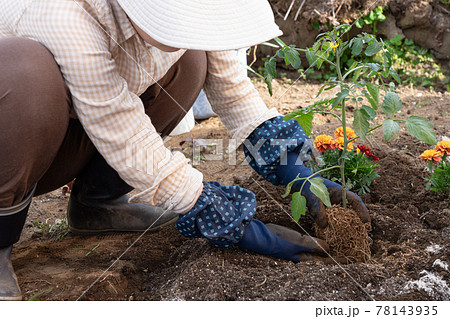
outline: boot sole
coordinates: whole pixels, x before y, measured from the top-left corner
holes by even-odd
[[[23,297],[22,296],[16,297],[1,297],[0,295],[0,301],[22,301],[23,299]]]

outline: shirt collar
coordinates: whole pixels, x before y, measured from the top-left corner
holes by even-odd
[[[115,17],[115,19],[119,29],[118,36],[118,40],[119,44],[124,42],[131,38],[132,37],[137,34],[137,33],[128,17],[125,12],[118,3],[117,0],[109,0],[111,5],[112,10]]]

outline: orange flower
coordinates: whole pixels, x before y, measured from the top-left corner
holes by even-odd
[[[435,150],[443,154],[441,155],[442,157],[444,154],[449,155],[450,155],[450,142],[448,141],[441,141],[436,145]]]
[[[327,135],[318,135],[314,141],[314,145],[320,152],[324,152],[328,150],[329,149],[334,149],[334,146],[332,137]]]
[[[343,137],[339,137],[334,140],[334,147],[338,148],[340,150],[344,150],[344,139]],[[351,142],[347,144],[347,150],[350,151],[353,149],[353,143]]]
[[[427,150],[423,152],[420,156],[421,160],[425,162],[429,161],[430,160],[434,163],[440,162],[442,160],[441,156],[443,155],[441,152],[437,151],[434,149],[430,150]]]
[[[347,127],[346,130],[347,135],[347,139],[349,139],[349,140],[354,138],[357,137],[356,132],[355,134],[354,130],[349,127]],[[342,137],[344,136],[343,131],[343,127],[338,127],[334,132],[335,139],[336,138]]]

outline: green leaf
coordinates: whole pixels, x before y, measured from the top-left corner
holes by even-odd
[[[355,22],[355,26],[360,29],[364,26],[363,21],[359,19],[360,20],[356,20]]]
[[[305,113],[303,109],[301,109],[299,110],[293,111],[293,112],[284,116],[283,119],[285,121],[287,121]]]
[[[352,79],[354,83],[357,82],[358,79],[362,71],[362,69],[358,69],[355,71],[354,72]]]
[[[280,197],[285,198],[290,194],[293,184],[297,181],[300,180],[299,175],[301,174],[298,174],[296,178],[294,180],[287,184],[285,192],[285,193]]]
[[[290,47],[288,47],[284,49],[284,56],[286,64],[287,65],[291,64],[295,69],[298,69],[301,65],[301,60],[299,54],[299,52],[294,49]]]
[[[294,220],[298,222],[301,216],[304,216],[306,213],[306,204],[307,202],[305,197],[300,194],[300,192],[296,192],[292,194],[291,203],[292,217],[293,215]]]
[[[276,54],[278,57],[284,59],[285,56],[284,51],[285,50],[281,49],[277,51]]]
[[[327,86],[331,81],[330,79],[326,81],[321,87],[318,92],[316,96],[316,98],[320,96],[323,91],[326,90]],[[335,88],[335,85],[334,86]]]
[[[373,99],[373,102],[369,101],[374,109],[374,110],[378,110],[379,101],[380,97],[380,93],[379,86],[370,82],[366,82],[366,86],[368,91],[370,95]]]
[[[378,53],[381,49],[381,45],[378,42],[374,41],[370,43],[369,44],[365,51],[365,55],[368,56],[373,56]]]
[[[313,120],[314,114],[312,113],[305,113],[296,117],[295,119],[300,125],[303,129],[307,136],[309,136],[311,133],[313,126]]]
[[[423,118],[416,116],[411,116],[406,122],[406,127],[410,135],[415,137],[420,140],[425,142],[431,145],[436,145],[437,143],[434,130],[433,131],[433,126],[428,119]]]
[[[311,184],[310,189],[312,193],[322,200],[322,201],[326,206],[331,207],[331,204],[329,194],[327,189],[321,177],[316,177],[309,180]]]
[[[378,72],[381,68],[381,66],[377,63],[368,63],[368,65],[374,72]]]
[[[362,51],[364,43],[362,39],[360,38],[355,38],[352,44],[352,54],[355,55],[360,55]]]
[[[277,73],[276,72],[276,62],[275,58],[271,57],[268,61],[265,62],[264,67],[268,75],[269,75],[273,78],[276,78]]]
[[[389,119],[387,119],[383,121],[383,133],[385,141],[387,142],[393,138],[398,132],[401,128],[398,122],[393,121],[395,120]]]
[[[322,58],[327,58],[327,54],[326,56],[325,51],[317,51],[316,53],[317,61],[316,59],[317,64],[317,68],[320,69],[322,65],[325,60]]]
[[[397,72],[392,68],[389,69],[389,73],[397,82],[397,83],[401,84],[401,80]]]
[[[402,102],[397,94],[393,92],[388,92],[385,96],[382,105],[383,110],[387,116],[394,116],[395,112],[399,111],[401,108]]]
[[[376,117],[377,113],[373,108],[367,105],[363,105],[362,108],[362,110],[366,113],[370,120],[372,120]]]
[[[311,48],[306,51],[306,57],[310,66],[312,66],[316,63],[317,59],[316,52]]]
[[[353,127],[355,131],[361,138],[364,142],[365,139],[370,126],[368,121],[369,117],[366,112],[360,109],[356,109],[354,112],[354,116]]]
[[[343,90],[338,93],[337,94],[335,99],[334,97],[334,101],[332,105],[333,108],[339,104],[343,99],[349,95],[349,90],[347,89],[343,89]]]
[[[273,56],[272,58],[265,62],[264,67],[265,68],[264,75],[264,80],[267,86],[270,95],[271,97],[273,93],[272,88],[272,81],[276,76],[276,60]]]

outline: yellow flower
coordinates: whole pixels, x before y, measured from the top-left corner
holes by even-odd
[[[339,47],[339,42],[330,42],[330,47],[334,50],[332,51],[336,52],[336,48]]]
[[[346,130],[347,135],[347,139],[349,139],[349,140],[354,138],[357,137],[356,132],[355,134],[354,130],[349,127],[347,127]],[[335,139],[336,138],[342,137],[344,136],[343,131],[343,127],[338,127],[334,132]]]
[[[334,140],[334,147],[338,148],[340,150],[344,150],[344,139],[343,137],[339,137]],[[353,143],[351,142],[347,144],[347,150],[350,151],[353,149]]]
[[[441,157],[442,156],[445,154],[448,155],[450,155],[450,142],[448,141],[441,141],[436,145],[435,150],[442,153]]]
[[[427,150],[423,152],[420,156],[421,160],[425,162],[429,161],[430,160],[434,163],[440,162],[442,160],[441,156],[444,154],[434,149],[431,150]]]
[[[334,146],[332,137],[327,135],[320,135],[316,137],[314,141],[314,145],[320,152],[324,152],[328,150],[329,149],[334,149]]]

